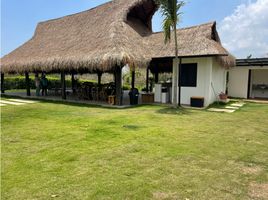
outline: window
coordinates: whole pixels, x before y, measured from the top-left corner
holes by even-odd
[[[182,87],[196,87],[197,85],[197,63],[191,63],[189,64],[182,64],[181,67],[181,80],[180,82]]]

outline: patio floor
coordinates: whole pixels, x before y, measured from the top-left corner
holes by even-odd
[[[115,105],[111,105],[104,101],[100,101],[86,100],[80,99],[76,96],[70,93],[71,94],[67,95],[67,99],[65,100],[59,95],[54,95],[50,94],[47,96],[36,96],[34,91],[31,90],[31,96],[27,96],[26,93],[27,92],[19,91],[14,92],[8,91],[7,91],[3,94],[7,96],[18,97],[28,99],[42,100],[59,101],[71,103],[79,103],[91,105],[98,105],[104,107],[122,108],[131,107],[129,100],[128,91],[124,91],[123,96],[123,105],[119,106]],[[141,94],[139,97],[139,104],[141,104]]]

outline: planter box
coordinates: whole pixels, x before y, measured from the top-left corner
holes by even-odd
[[[154,94],[152,93],[147,93],[149,94],[145,93],[147,94],[142,94],[142,103],[154,103]]]
[[[204,107],[204,97],[191,97],[191,107],[196,107],[200,108]]]

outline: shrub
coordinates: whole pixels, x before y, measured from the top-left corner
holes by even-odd
[[[129,85],[123,85],[122,89],[125,90],[130,90],[131,88],[131,86]]]
[[[5,90],[23,89],[26,89],[26,84],[25,77],[21,76],[16,76],[12,77],[5,77],[4,82],[4,86]],[[60,88],[61,86],[61,82],[59,79],[52,77],[47,77],[48,81],[48,88]],[[35,89],[36,88],[35,85],[34,77],[30,77],[30,87],[31,89]],[[71,87],[71,80],[66,80],[66,87]]]
[[[4,78],[4,86],[5,90],[11,90],[22,89],[26,89],[26,84],[25,77],[23,76],[9,76]],[[61,81],[58,77],[52,76],[47,76],[48,82],[48,89],[55,88],[61,88]],[[35,77],[34,76],[30,76],[30,88],[32,89],[36,89],[35,84],[35,80],[34,82]],[[72,86],[71,80],[70,79],[66,79],[66,86],[67,88],[71,88]],[[123,86],[123,90],[130,90],[131,86],[127,84]],[[84,80],[80,79],[79,82],[80,84],[84,82],[89,82],[88,80]],[[97,84],[96,81],[90,81],[91,83],[96,84]]]
[[[147,90],[146,86],[145,88],[144,86],[141,90],[142,92],[146,92]]]

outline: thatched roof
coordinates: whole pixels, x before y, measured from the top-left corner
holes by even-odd
[[[1,59],[1,71],[6,72],[45,71],[49,72],[63,70],[69,71],[73,70],[80,71],[112,71],[115,66],[124,66],[126,63],[133,67],[138,67],[147,66],[153,57],[173,57],[174,53],[172,42],[168,45],[164,45],[163,33],[152,33],[152,28],[151,19],[158,7],[153,0],[115,0],[92,9],[83,12],[44,22],[39,23],[33,37],[27,42],[12,52]],[[221,46],[216,29],[215,22],[197,26],[178,30],[179,38],[179,56],[226,56],[230,54]],[[234,60],[226,58],[228,60]]]
[[[211,22],[204,24],[200,25],[181,29],[177,30],[178,37],[178,53],[179,57],[188,57],[211,56],[215,56],[220,63],[223,67],[227,68],[235,66],[235,59],[222,45],[218,34],[216,28],[216,22]],[[164,32],[160,32],[151,34],[148,38],[148,46],[152,47],[151,50],[152,58],[173,58],[175,54],[175,44],[172,36],[170,43],[163,45]],[[162,59],[164,63],[170,64],[170,60],[169,62],[168,59]],[[159,62],[159,59],[154,59],[158,62]]]

